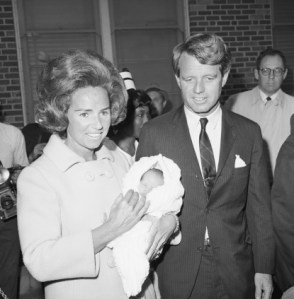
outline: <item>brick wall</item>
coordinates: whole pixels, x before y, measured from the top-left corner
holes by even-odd
[[[266,47],[272,45],[271,18],[270,0],[189,0],[190,30],[191,34],[205,31],[214,32],[222,36],[231,49],[233,56],[233,63],[231,73],[228,81],[223,91],[223,101],[228,96],[237,92],[249,89],[256,85],[253,74],[255,60],[259,52]],[[23,126],[22,106],[18,68],[14,26],[11,0],[0,0],[0,116],[4,117],[6,121],[20,127]]]
[[[256,85],[253,73],[256,59],[260,51],[269,46],[272,46],[271,13],[270,0],[189,0],[190,30],[191,35],[200,32],[212,32],[221,36],[228,45],[231,50],[233,58],[233,62],[229,79],[223,91],[223,101],[230,95],[245,90],[249,89]]]
[[[23,117],[21,97],[20,86],[20,82],[18,68],[17,54],[15,36],[12,7],[12,0],[0,0],[0,114],[1,120],[15,125],[19,127],[23,127]]]

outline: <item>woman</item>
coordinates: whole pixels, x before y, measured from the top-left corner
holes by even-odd
[[[129,167],[113,143],[105,138],[111,123],[115,124],[122,120],[126,96],[122,80],[113,65],[102,57],[88,51],[72,50],[49,62],[41,73],[38,84],[38,93],[40,101],[37,113],[38,122],[49,131],[53,133],[41,156],[22,172],[18,182],[18,225],[24,262],[30,272],[37,280],[45,282],[45,299],[63,298],[107,299],[123,299],[127,298],[123,290],[121,281],[113,262],[112,251],[105,245],[130,229],[141,219],[148,207],[144,199],[138,197],[138,193],[129,190],[123,198],[121,194],[121,179]],[[175,220],[169,215],[161,218],[155,238],[151,240],[148,255],[151,258],[172,233],[176,225]],[[154,287],[150,284],[141,298],[154,298]]]
[[[142,128],[144,124],[150,120],[150,110],[151,100],[145,91],[142,90],[128,89],[128,95],[129,97],[127,105],[127,111],[125,120],[121,122],[117,125],[113,127],[109,133],[109,137],[116,143],[121,151],[124,155],[127,160],[129,165],[132,165],[135,159],[135,155],[138,144],[139,136]]]

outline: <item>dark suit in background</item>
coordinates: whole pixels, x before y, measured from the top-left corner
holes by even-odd
[[[278,285],[283,292],[294,285],[294,206],[294,114],[291,117],[291,133],[282,146],[278,154],[274,177],[274,183],[272,189],[272,196],[273,218],[275,236],[276,246],[276,277]]]

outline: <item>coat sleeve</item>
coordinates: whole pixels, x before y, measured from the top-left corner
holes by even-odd
[[[98,274],[99,264],[99,254],[95,260],[94,250],[91,231],[82,231],[75,234],[64,236],[62,234],[60,207],[59,198],[42,173],[32,165],[24,169],[19,178],[18,183],[18,226],[20,239],[24,262],[31,274],[39,281],[46,281],[82,277],[93,277]]]
[[[261,273],[272,274],[274,271],[274,264],[275,246],[274,241],[272,220],[270,196],[270,191],[269,180],[263,150],[263,144],[260,129],[258,128],[255,132],[255,141],[253,146],[251,163],[246,210],[246,216],[248,224],[249,232],[252,244],[254,259],[255,273]]]

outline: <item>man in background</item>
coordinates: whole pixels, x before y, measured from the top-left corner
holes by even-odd
[[[256,61],[256,67],[254,71],[255,78],[258,82],[257,86],[251,90],[236,94],[232,96],[226,101],[225,106],[229,109],[254,121],[260,126],[264,142],[265,148],[269,157],[269,161],[267,161],[269,173],[272,182],[272,178],[279,149],[290,133],[290,118],[294,111],[294,98],[281,90],[281,86],[287,74],[286,58],[282,52],[271,48],[268,48],[261,52]]]
[[[18,299],[18,281],[20,265],[20,248],[16,215],[15,217],[2,221],[0,219],[0,298]],[[9,168],[17,165],[24,166],[28,165],[28,162],[24,138],[20,130],[14,126],[0,122],[0,160],[4,168]]]

